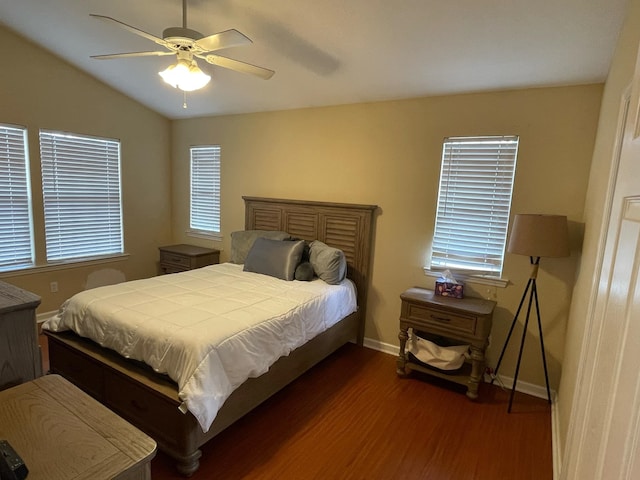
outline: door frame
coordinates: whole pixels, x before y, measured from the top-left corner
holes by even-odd
[[[594,419],[590,416],[594,407],[601,408],[603,400],[607,402],[605,410],[610,413],[617,396],[617,384],[611,391],[604,394],[598,388],[598,378],[603,373],[598,367],[598,354],[610,338],[605,334],[608,326],[604,315],[609,297],[600,291],[604,277],[610,275],[604,262],[607,257],[608,239],[612,219],[623,218],[622,210],[627,203],[625,198],[616,199],[621,164],[624,155],[626,142],[638,142],[637,138],[640,111],[638,65],[635,72],[633,84],[628,86],[622,94],[619,110],[616,131],[616,140],[613,150],[606,197],[598,239],[595,268],[590,288],[590,299],[586,315],[568,431],[560,474],[561,480],[571,480],[584,477],[584,468],[595,475],[605,463],[608,456],[607,444],[609,439],[610,424],[605,423],[601,426],[593,425]],[[634,466],[634,455],[627,452],[624,460],[626,464],[620,467],[620,478]],[[631,439],[631,445],[637,445],[639,433],[636,425],[632,425],[627,431],[627,437]],[[624,351],[616,353],[616,362],[620,361]],[[594,449],[599,452],[594,458],[593,453]],[[603,421],[610,421],[609,415]],[[554,477],[559,477],[556,470]]]

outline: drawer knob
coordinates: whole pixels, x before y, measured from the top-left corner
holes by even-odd
[[[438,321],[445,322],[449,322],[451,321],[450,318],[446,317],[442,317],[434,315],[430,315],[431,318]]]

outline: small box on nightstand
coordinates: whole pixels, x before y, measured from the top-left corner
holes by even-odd
[[[436,281],[434,293],[437,295],[455,298],[463,299],[463,284],[458,283],[456,284],[448,282]]]

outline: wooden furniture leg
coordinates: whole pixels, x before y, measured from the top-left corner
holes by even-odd
[[[406,361],[406,355],[405,353],[406,343],[408,339],[408,327],[401,327],[399,332],[398,337],[400,341],[399,353],[397,361],[397,375],[401,377],[407,376],[406,367],[405,369]]]

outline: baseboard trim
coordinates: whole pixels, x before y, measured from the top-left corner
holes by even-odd
[[[43,312],[36,315],[36,321],[38,325],[40,325],[53,316],[58,312],[56,309],[55,311]]]
[[[547,399],[547,394],[546,387],[518,380],[516,387],[516,391],[530,395],[538,398]],[[497,384],[505,389],[511,390],[513,383],[513,379],[514,378],[502,375],[497,375],[493,383]],[[552,389],[550,392],[552,405],[555,403],[556,391]],[[485,374],[485,382],[491,382],[491,377]]]
[[[562,445],[560,441],[560,421],[558,407],[557,396],[554,395],[551,410],[552,440],[552,449],[553,471],[553,480],[559,480],[562,469]]]
[[[363,342],[363,346],[368,348],[392,355],[397,356],[399,352],[399,347],[391,344],[381,342],[377,340],[372,339],[365,337]]]

